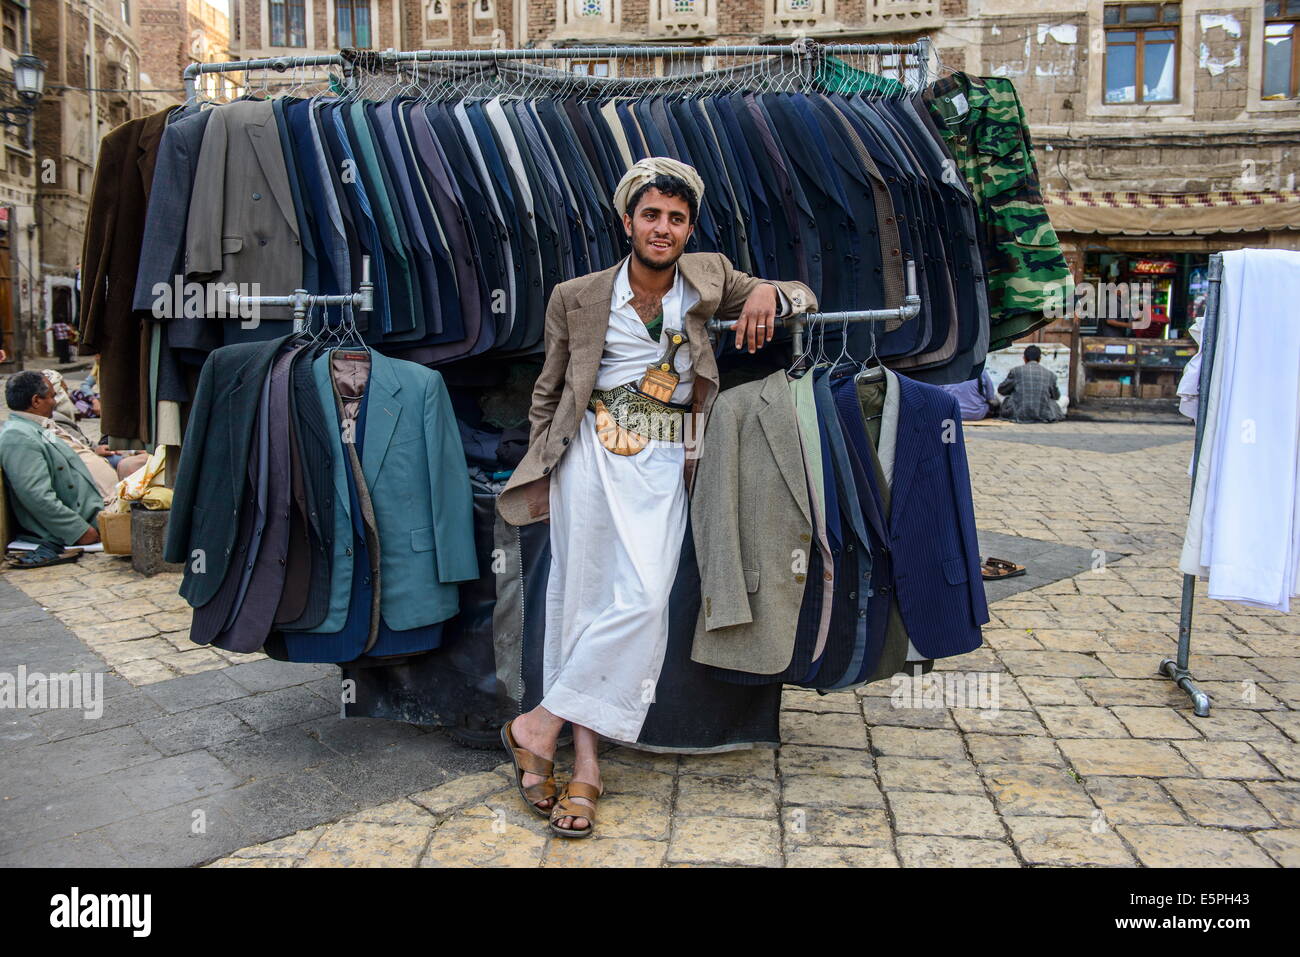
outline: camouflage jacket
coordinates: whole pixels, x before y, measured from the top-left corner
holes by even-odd
[[[989,351],[999,348],[1045,324],[1044,307],[1068,280],[1069,270],[1043,204],[1036,165],[1024,113],[1011,81],[1000,77],[976,78],[959,73],[939,79],[929,88],[925,98],[959,170],[973,192],[983,231],[982,244],[986,267],[991,326]]]

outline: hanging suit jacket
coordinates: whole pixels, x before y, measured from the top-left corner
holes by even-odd
[[[268,101],[237,101],[213,111],[204,133],[188,215],[186,249],[186,273],[203,281],[257,284],[262,295],[286,295],[302,285],[303,265],[298,220],[272,103]],[[238,321],[226,321],[227,342],[265,339],[283,332],[265,326],[265,320],[290,318],[288,307],[261,307],[262,326],[246,330]]]
[[[124,123],[104,137],[97,160],[82,250],[82,291],[79,322],[81,333],[79,353],[101,357],[99,386],[102,408],[101,430],[104,435],[132,439],[143,437],[141,370],[141,316],[132,309],[153,172],[169,108],[149,116]]]
[[[701,582],[701,602],[691,659],[719,668],[765,675],[774,675],[790,666],[797,638],[811,629],[800,617],[806,588],[820,587],[820,583],[806,585],[809,573],[823,574],[820,562],[814,561],[813,519],[795,409],[784,368],[761,380],[726,390],[717,397],[710,429],[701,450],[698,490],[691,501],[691,518]]]
[[[549,475],[569,444],[583,418],[600,366],[610,314],[610,301],[620,264],[557,286],[546,309],[545,360],[531,396],[529,448],[498,499],[499,513],[511,524],[523,526],[549,517]],[[695,378],[692,412],[699,427],[685,435],[701,437],[719,387],[718,367],[704,325],[711,316],[724,320],[737,319],[749,294],[765,281],[737,271],[725,257],[716,253],[684,253],[677,262],[683,277],[701,296],[683,320]],[[793,302],[803,301],[802,310],[816,310],[816,299],[803,283],[777,281],[773,283]],[[697,461],[688,449],[685,478],[690,491]]]
[[[478,578],[472,526],[472,497],[463,449],[447,390],[439,373],[409,362],[390,359],[371,349],[362,465],[377,524],[382,570],[382,615],[395,631],[417,628],[450,618],[458,609],[458,583]],[[319,398],[333,427],[328,430],[333,462],[335,528],[330,610],[316,630],[337,633],[346,623],[352,585],[352,521],[344,450],[338,429],[328,350],[312,363]]]

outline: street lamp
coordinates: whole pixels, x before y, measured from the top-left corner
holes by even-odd
[[[14,83],[19,99],[23,104],[34,108],[43,94],[45,77],[45,64],[41,59],[29,53],[24,53],[14,61],[13,71]]]

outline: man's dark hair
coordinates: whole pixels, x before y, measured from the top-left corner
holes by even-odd
[[[654,188],[664,195],[678,197],[684,200],[689,208],[689,224],[694,224],[698,215],[698,199],[692,187],[680,178],[665,174],[660,174],[633,192],[628,201],[626,213],[632,217],[647,189]]]
[[[1026,362],[1031,361],[1040,361],[1042,354],[1040,348],[1035,345],[1029,345],[1024,351],[1023,357]]]
[[[46,395],[53,387],[42,373],[34,371],[24,371],[11,376],[6,386],[6,402],[9,410],[26,412],[30,409],[34,398]]]

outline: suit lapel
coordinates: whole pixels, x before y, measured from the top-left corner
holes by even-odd
[[[784,370],[780,370],[767,377],[760,394],[765,403],[758,416],[774,458],[785,481],[807,521],[812,523],[809,493],[798,436],[798,429],[793,404]]]
[[[330,353],[327,349],[313,363],[313,374],[322,407],[325,411],[329,435],[328,446],[331,450],[335,495],[335,508],[341,508],[346,517],[347,525],[351,525],[350,498],[346,479],[343,469],[347,468],[343,458],[344,453],[338,422],[337,402],[330,372]]]
[[[372,350],[367,415],[362,463],[367,487],[373,490],[402,409],[396,395],[402,387],[387,358]]]
[[[915,387],[909,380],[900,376],[898,380],[900,395],[899,413],[891,489],[891,521],[901,514],[912,485],[912,480],[920,459],[923,446],[919,396]]]
[[[297,216],[287,178],[287,171],[277,129],[274,126],[274,113],[268,108],[261,123],[251,121],[246,127],[247,133],[271,191],[284,217],[296,236],[298,232]]]

